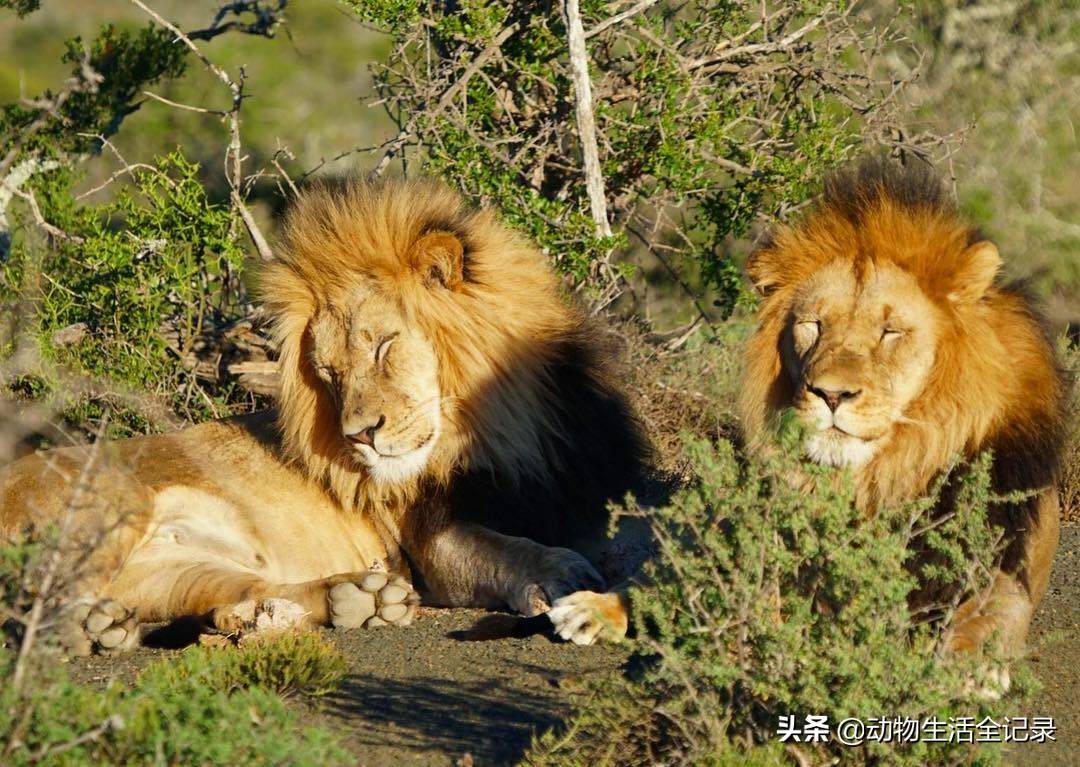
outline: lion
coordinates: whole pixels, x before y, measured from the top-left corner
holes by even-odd
[[[994,489],[1001,494],[1027,491],[1027,500],[995,506],[992,516],[1008,540],[991,586],[961,603],[946,631],[947,646],[957,652],[980,650],[992,636],[1007,655],[1021,652],[1032,614],[1045,592],[1059,534],[1058,474],[1064,439],[1066,382],[1031,302],[1022,291],[1001,281],[1002,260],[996,247],[959,218],[935,176],[925,168],[900,169],[883,160],[871,160],[828,179],[821,199],[800,222],[778,228],[747,262],[749,277],[762,295],[756,330],[746,346],[739,409],[744,439],[751,453],[772,448],[771,422],[781,411],[793,409],[805,427],[805,457],[814,463],[847,469],[855,480],[857,505],[865,512],[925,496],[958,456],[969,459],[991,450]],[[624,635],[627,627],[626,593],[582,593],[560,600],[549,615],[560,635],[577,642]]]
[[[201,424],[178,432],[40,453],[19,460],[0,473],[0,529],[9,541],[29,529],[58,526],[72,550],[85,550],[66,621],[65,642],[75,653],[136,647],[145,623],[197,616],[210,629],[233,631],[265,614],[296,617],[294,622],[350,628],[410,623],[418,605],[506,608],[533,616],[567,593],[602,587],[603,580],[586,555],[606,528],[607,501],[623,496],[645,464],[648,448],[637,420],[614,381],[612,354],[598,327],[566,297],[544,254],[486,210],[471,209],[449,188],[430,180],[324,183],[303,191],[287,214],[275,259],[258,274],[259,291],[279,350],[280,390],[273,410]]]

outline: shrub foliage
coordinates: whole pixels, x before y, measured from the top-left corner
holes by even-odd
[[[296,713],[288,708],[278,693],[291,690],[325,692],[340,679],[343,657],[316,638],[285,635],[278,640],[240,651],[189,648],[174,659],[156,662],[142,671],[130,687],[115,681],[102,690],[72,682],[56,664],[39,663],[34,670],[34,681],[24,695],[15,695],[10,685],[0,686],[0,734],[8,747],[4,763],[12,765],[168,764],[326,765],[350,764],[336,734],[325,729],[301,726]],[[10,677],[13,654],[0,649],[0,674]]]
[[[714,446],[698,441],[687,446],[697,478],[666,507],[651,512],[662,552],[650,569],[653,586],[633,591],[635,672],[630,679],[603,684],[563,732],[544,735],[526,761],[536,765],[603,764],[785,764],[793,758],[811,763],[944,765],[972,758],[994,761],[995,754],[973,755],[971,743],[897,742],[844,747],[833,737],[827,743],[779,742],[780,717],[826,716],[833,727],[844,718],[882,716],[918,719],[982,716],[993,713],[987,701],[971,692],[986,668],[968,660],[943,660],[941,627],[961,595],[986,584],[994,545],[985,511],[994,498],[990,491],[988,461],[954,471],[949,480],[957,500],[954,515],[936,518],[933,497],[864,518],[855,511],[850,481],[829,469],[794,465],[781,457],[743,463],[728,442]],[[926,585],[950,586],[934,609],[912,613],[908,596]],[[914,551],[937,553],[928,569]],[[807,494],[795,475],[809,479],[813,490]],[[1028,678],[1021,672],[1018,689],[1026,688]]]
[[[860,24],[845,2],[786,3],[762,21],[757,4],[697,0],[687,3],[638,4],[630,14],[616,14],[607,2],[581,2],[595,114],[597,143],[611,236],[591,216],[567,41],[569,24],[558,3],[480,0],[444,5],[403,0],[349,1],[361,19],[389,32],[394,42],[389,60],[375,69],[379,97],[400,131],[383,149],[378,170],[397,157],[450,180],[476,200],[495,202],[506,218],[539,242],[559,267],[604,304],[624,289],[627,259],[619,256],[643,248],[672,272],[711,290],[725,312],[743,296],[737,268],[730,255],[731,238],[745,235],[758,216],[778,214],[803,200],[823,171],[847,156],[865,135],[876,136],[891,119],[895,84],[875,81],[871,64],[895,35],[885,24],[874,30]]]

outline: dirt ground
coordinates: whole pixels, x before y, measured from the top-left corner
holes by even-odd
[[[467,642],[454,638],[454,633],[469,628],[482,613],[468,610],[427,610],[411,629],[340,633],[334,638],[352,661],[352,674],[340,692],[314,705],[300,702],[306,721],[335,725],[347,734],[347,743],[363,767],[390,767],[398,765],[505,765],[515,763],[534,735],[560,722],[589,677],[615,670],[626,657],[622,651],[608,647],[582,648],[553,642],[542,636],[486,642]],[[1065,528],[1049,592],[1037,615],[1031,637],[1032,666],[1044,689],[1023,710],[1006,713],[1055,717],[1057,743],[1016,746],[1007,753],[1006,763],[1018,767],[1062,767],[1080,764],[1080,644],[1076,640],[1080,625],[1080,527]],[[145,649],[121,658],[88,658],[73,663],[76,678],[99,683],[116,677],[129,678],[150,661],[167,655],[169,651]]]
[[[1080,632],[1080,526],[1063,527],[1060,547],[1054,563],[1049,590],[1035,617],[1029,640],[1031,665],[1043,688],[1031,702],[1026,713],[1031,716],[1052,716],[1057,728],[1057,740],[1053,743],[1013,747],[1006,762],[1021,767],[1072,767],[1080,763]]]
[[[620,667],[627,653],[609,646],[579,647],[553,641],[543,636],[482,642],[464,641],[452,636],[473,626],[485,612],[479,610],[423,610],[411,628],[337,632],[330,635],[351,660],[351,675],[339,691],[313,703],[297,701],[307,723],[328,725],[346,734],[346,744],[356,756],[358,767],[395,767],[399,765],[514,765],[535,735],[557,724],[570,711],[571,701],[590,676],[609,673]],[[72,675],[80,681],[103,684],[115,678],[127,681],[148,664],[175,651],[145,648],[122,656],[99,656],[72,660]]]

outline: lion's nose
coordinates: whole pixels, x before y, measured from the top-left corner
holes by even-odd
[[[386,420],[385,415],[380,415],[375,423],[350,434],[346,435],[349,440],[355,444],[361,444],[366,445],[374,449],[374,441],[376,433],[385,423]]]
[[[825,402],[831,411],[835,412],[839,405],[844,402],[853,400],[861,394],[861,390],[845,390],[827,389],[807,384],[807,389]]]

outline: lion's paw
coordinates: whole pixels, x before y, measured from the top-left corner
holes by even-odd
[[[534,616],[548,611],[551,605],[564,596],[580,591],[598,591],[604,589],[604,581],[589,561],[580,554],[570,549],[555,547],[539,547],[539,555],[536,561],[527,564],[523,568],[522,584],[512,593],[509,603],[510,608],[526,616]]]
[[[250,600],[214,609],[212,625],[220,632],[242,639],[247,636],[266,632],[283,631],[306,626],[308,612],[299,604],[283,598],[266,598],[259,600]]]
[[[990,702],[998,701],[1009,692],[1011,685],[1011,675],[1008,666],[1000,663],[985,663],[970,671],[964,683],[963,690],[964,694],[979,700]]]
[[[565,640],[580,645],[590,645],[598,640],[615,641],[626,636],[628,625],[627,609],[619,593],[597,593],[590,591],[579,591],[556,601],[548,613],[556,634]]]
[[[388,625],[408,626],[412,621],[419,603],[419,596],[405,579],[379,571],[369,571],[332,586],[328,592],[330,621],[336,628],[371,628]]]
[[[106,654],[123,652],[138,647],[140,640],[140,629],[135,613],[113,599],[80,601],[68,609],[62,618],[59,634],[60,643],[68,653],[74,655],[88,655],[95,652]]]

